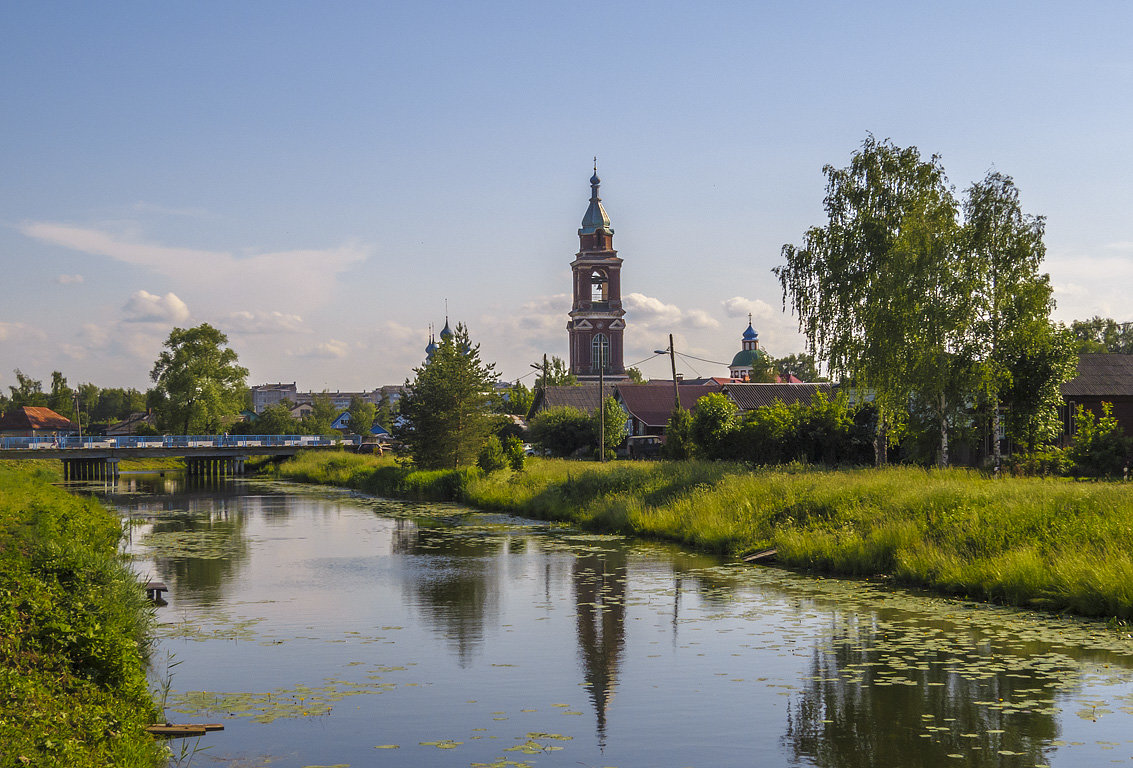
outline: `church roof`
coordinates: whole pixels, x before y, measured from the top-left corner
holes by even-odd
[[[752,341],[758,339],[758,333],[754,330],[750,321],[749,322],[748,327],[744,332],[742,338],[746,341]]]
[[[444,327],[441,331],[439,335],[442,340],[444,339],[451,338],[454,334],[450,326],[449,321],[446,315],[446,321]]]
[[[593,234],[600,231],[612,235],[614,231],[611,226],[611,221],[602,204],[598,193],[600,181],[596,171],[590,180],[592,192],[588,208],[582,221],[582,225],[579,231],[579,235]]]
[[[744,367],[750,367],[756,364],[758,360],[766,359],[768,356],[765,351],[757,349],[741,350],[734,357],[730,365],[731,368]]]
[[[776,400],[788,405],[799,403],[809,407],[817,392],[823,392],[829,398],[833,396],[834,388],[831,383],[800,383],[796,384],[770,383],[732,383],[724,386],[724,392],[737,406],[743,412],[772,405]]]

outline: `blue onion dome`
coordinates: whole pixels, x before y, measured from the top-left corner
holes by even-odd
[[[753,341],[758,339],[758,334],[753,328],[749,320],[749,324],[747,328],[744,332],[742,338],[746,341]]]
[[[596,186],[600,184],[601,180],[597,175],[595,170],[595,172],[590,179],[590,183],[592,186]]]
[[[438,346],[434,341],[430,340],[430,343],[426,346],[425,351],[427,355],[431,357],[435,353],[438,348]]]
[[[454,336],[454,332],[452,331],[450,327],[448,318],[446,316],[446,322],[444,327],[441,331],[439,335],[442,340],[448,339]]]

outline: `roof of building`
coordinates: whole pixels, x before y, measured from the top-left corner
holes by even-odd
[[[758,339],[758,333],[754,330],[750,321],[747,327],[742,336],[743,340],[752,341]]]
[[[751,367],[758,361],[762,359],[767,359],[768,355],[765,351],[757,349],[751,349],[749,350],[740,350],[734,357],[730,365],[731,368],[742,367]]]
[[[1065,398],[1088,397],[1122,397],[1133,396],[1133,355],[1128,355],[1101,353],[1086,353],[1079,355],[1076,378],[1061,385],[1061,393]]]
[[[674,396],[672,382],[664,384],[656,383],[643,384],[619,383],[617,387],[617,396],[627,411],[645,425],[651,427],[664,427],[668,422],[674,408]],[[698,400],[703,396],[721,391],[721,387],[715,383],[708,384],[682,384],[676,388],[682,408],[694,412]]]
[[[535,399],[532,405],[531,415],[550,408],[566,406],[574,408],[588,414],[596,413],[600,400],[598,383],[584,383],[576,385],[550,385],[536,390]],[[606,388],[607,395],[613,395],[615,389],[613,385],[607,383]]]
[[[9,408],[0,419],[0,431],[53,430],[78,430],[77,424],[47,407],[25,407]]]
[[[742,412],[772,405],[778,400],[787,405],[798,403],[809,405],[815,394],[821,391],[830,397],[835,386],[830,383],[735,383],[726,385],[723,389]]]
[[[582,221],[582,225],[578,235],[593,234],[599,231],[612,235],[614,231],[611,226],[611,221],[602,204],[598,193],[600,181],[596,171],[590,180],[592,191],[589,206]]]
[[[137,429],[144,424],[153,426],[156,422],[152,415],[145,412],[136,412],[130,414],[125,418],[108,426],[104,433],[109,436],[116,435],[133,435]]]

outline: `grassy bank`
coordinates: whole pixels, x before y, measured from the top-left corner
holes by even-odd
[[[150,613],[143,594],[117,553],[121,529],[115,516],[92,500],[76,497],[47,484],[58,477],[43,468],[0,466],[0,766],[64,766],[71,768],[114,766],[155,766],[163,763],[163,751],[142,728],[158,716],[149,693],[144,667],[148,646]]]
[[[348,454],[305,454],[280,466],[279,475],[287,479],[349,487],[375,494],[434,500],[458,500],[483,509],[509,511],[537,518],[570,521],[589,528],[669,539],[729,555],[774,546],[787,566],[850,575],[889,575],[905,584],[928,587],[945,593],[1104,617],[1133,618],[1133,485],[1030,479],[992,479],[970,471],[891,468],[885,470],[821,471],[802,468],[752,471],[739,465],[698,462],[664,462],[593,464],[551,460],[533,461],[521,474],[504,471],[485,476],[476,471],[412,472],[388,460]]]

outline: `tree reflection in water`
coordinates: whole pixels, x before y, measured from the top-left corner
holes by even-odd
[[[853,768],[885,765],[917,767],[956,764],[971,766],[1033,765],[1046,763],[1043,753],[1058,736],[1057,720],[1048,710],[1058,680],[1053,672],[1025,669],[1025,665],[1004,662],[1005,649],[984,644],[975,632],[969,644],[957,644],[954,637],[938,644],[940,628],[923,621],[904,624],[895,616],[879,612],[872,621],[861,621],[862,614],[835,613],[831,614],[827,643],[818,644],[813,652],[808,683],[790,705],[784,741],[797,760],[825,768]],[[1049,647],[1013,647],[1010,653],[1018,659],[1050,652]],[[965,762],[948,758],[960,754]]]

